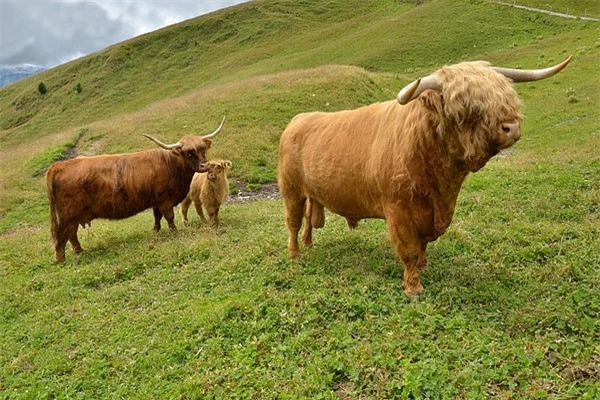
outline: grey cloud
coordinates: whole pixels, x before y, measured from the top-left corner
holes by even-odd
[[[100,50],[110,45],[152,30],[221,8],[243,2],[242,0],[224,0],[202,1],[180,0],[165,1],[145,0],[126,0],[120,1],[98,0],[0,0],[0,65],[34,64],[51,67],[83,55]]]

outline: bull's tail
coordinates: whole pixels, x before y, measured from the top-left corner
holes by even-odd
[[[47,191],[49,201],[50,211],[50,219],[51,231],[52,239],[55,246],[58,241],[58,215],[56,207],[56,203],[54,181],[54,174],[52,169],[49,169],[46,175],[46,179]]]

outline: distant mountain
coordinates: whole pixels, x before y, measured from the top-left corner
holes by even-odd
[[[38,73],[43,71],[47,68],[37,65],[29,64],[23,64],[19,65],[5,66],[0,66],[0,88],[19,80]]]

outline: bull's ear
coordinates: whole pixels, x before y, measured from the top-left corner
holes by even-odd
[[[207,150],[211,147],[212,141],[211,139],[204,139],[205,145],[206,143],[206,148]]]
[[[443,110],[443,97],[441,93],[433,90],[429,90],[421,95],[419,99],[422,101],[426,108],[435,113],[441,115]]]

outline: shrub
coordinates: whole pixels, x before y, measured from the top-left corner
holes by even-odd
[[[38,86],[38,90],[42,95],[46,93],[47,91],[47,89],[44,83],[42,82],[40,82]]]

